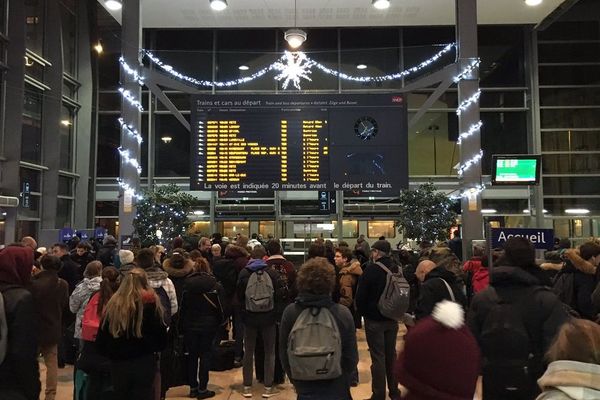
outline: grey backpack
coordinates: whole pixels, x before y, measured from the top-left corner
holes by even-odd
[[[272,280],[269,274],[264,270],[260,270],[252,273],[249,278],[245,293],[245,300],[246,310],[250,312],[268,312],[274,310],[274,288]]]
[[[288,337],[287,352],[291,373],[291,379],[302,381],[327,380],[336,378],[342,375],[341,360],[342,343],[340,333],[336,322],[330,310],[325,307],[314,307],[304,309],[297,318]]]
[[[378,301],[378,310],[384,317],[398,321],[402,320],[409,306],[410,298],[410,287],[407,281],[403,276],[401,272],[396,273],[392,273],[385,265],[380,262],[375,262],[375,264],[384,270],[387,274],[385,287]]]

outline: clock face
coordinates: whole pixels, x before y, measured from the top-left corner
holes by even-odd
[[[378,125],[375,119],[371,117],[367,116],[363,116],[356,121],[354,125],[354,129],[356,134],[360,139],[364,141],[371,140],[378,132]]]

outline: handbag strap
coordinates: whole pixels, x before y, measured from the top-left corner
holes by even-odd
[[[442,278],[437,278],[439,279],[443,282],[446,287],[449,294],[452,302],[456,302],[456,300],[452,289],[448,283]]]
[[[393,274],[389,268],[388,268],[382,263],[378,261],[374,263],[384,270],[387,274]]]
[[[208,297],[206,293],[203,293],[202,295],[204,298],[213,308],[218,309],[220,308]]]

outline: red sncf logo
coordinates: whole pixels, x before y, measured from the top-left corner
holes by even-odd
[[[392,102],[395,103],[401,103],[403,102],[403,98],[400,96],[396,96],[392,97]]]

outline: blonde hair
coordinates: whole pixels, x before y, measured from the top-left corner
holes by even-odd
[[[154,296],[154,301],[158,316],[162,318],[163,310],[158,297],[152,288],[148,284],[147,276],[144,270],[140,268],[135,268],[126,273],[120,284],[119,288],[107,303],[105,316],[103,324],[109,323],[109,332],[115,338],[123,336],[141,338],[144,306],[144,294]]]
[[[562,325],[553,343],[549,349],[546,356],[549,362],[564,360],[576,361],[593,364],[600,364],[600,328],[597,324],[587,320],[573,318]]]

